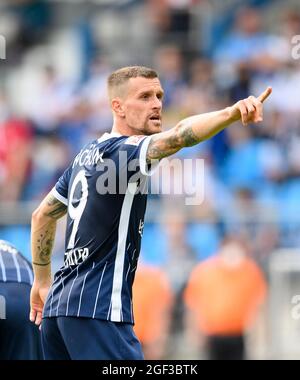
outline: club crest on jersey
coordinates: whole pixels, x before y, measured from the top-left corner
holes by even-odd
[[[146,136],[141,135],[137,135],[135,136],[131,136],[126,140],[124,144],[138,146],[145,137]]]

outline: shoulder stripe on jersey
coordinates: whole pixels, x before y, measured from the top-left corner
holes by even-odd
[[[20,268],[19,264],[17,260],[16,253],[13,253],[12,255],[15,266],[16,267],[17,277],[18,282],[21,282],[21,277]]]
[[[103,277],[107,264],[107,263],[106,261],[104,268],[103,268],[100,280],[98,287],[95,303],[94,308],[93,314],[92,318],[95,318],[95,316],[98,300],[100,290],[102,282]]]
[[[6,272],[2,256],[1,251],[0,254],[0,262],[2,273],[2,277],[4,282],[6,282]]]
[[[139,162],[141,173],[146,176],[151,176],[154,172],[159,163],[159,160],[155,160],[151,166],[149,170],[147,167],[147,160],[146,162],[147,152],[148,148],[151,141],[151,136],[147,136],[142,142],[142,146],[141,148]]]
[[[116,257],[115,262],[112,291],[111,302],[111,321],[119,322],[123,319],[121,315],[122,305],[121,294],[123,282],[124,260],[125,256],[126,244],[131,209],[133,201],[137,187],[137,183],[129,183],[123,202],[121,212],[119,225],[118,232],[118,241]]]
[[[55,187],[51,190],[53,191],[51,192],[54,197],[67,206],[68,206],[68,202],[67,198],[64,197],[60,194],[58,192]]]
[[[79,306],[78,307],[77,317],[79,317],[80,313],[81,304],[82,300],[82,296],[85,285],[86,279],[89,273],[93,268],[94,270],[95,263],[94,261],[92,269],[89,270],[86,274],[84,278],[83,284],[80,294]]]

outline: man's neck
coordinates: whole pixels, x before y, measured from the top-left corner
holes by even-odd
[[[112,128],[111,133],[118,134],[124,136],[140,135],[142,134],[141,132],[130,127],[126,124],[120,124],[115,121]]]

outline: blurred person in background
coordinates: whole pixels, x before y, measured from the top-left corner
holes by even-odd
[[[171,312],[173,301],[173,292],[167,276],[163,270],[158,267],[151,266],[142,262],[136,273],[133,288],[133,307],[135,318],[135,323],[134,330],[141,343],[146,360],[157,360],[165,358],[167,348],[166,345],[169,331]]]
[[[30,291],[33,280],[33,273],[31,265],[21,253],[12,245],[8,242],[0,240],[0,295],[1,299],[0,332],[0,360],[37,360],[42,359],[42,355],[40,337],[40,333],[37,327],[28,321],[30,305]]]
[[[217,80],[219,84],[223,88],[234,84],[238,79],[241,64],[244,70],[250,70],[252,75],[259,73],[263,74],[272,72],[279,69],[286,58],[287,49],[281,38],[274,35],[269,34],[265,29],[262,16],[258,8],[245,6],[238,9],[235,15],[235,20],[231,31],[223,39],[218,45],[213,55],[216,66]],[[284,52],[282,57],[282,48]]]
[[[90,67],[88,80],[83,86],[81,93],[81,98],[88,103],[88,107],[87,122],[90,130],[90,134],[95,136],[101,133],[107,132],[110,130],[112,123],[112,117],[108,100],[106,94],[106,79],[110,71],[110,67],[104,58],[99,57],[93,61]]]
[[[198,341],[204,335],[207,358],[213,360],[241,360],[246,358],[245,334],[258,317],[259,309],[265,300],[267,285],[263,274],[258,265],[247,254],[247,249],[240,239],[228,236],[224,240],[220,250],[216,256],[198,264],[194,269],[190,277],[185,293],[185,300],[188,312],[187,321],[192,324],[189,328],[192,332],[198,331]]]
[[[41,0],[10,0],[3,3],[1,10],[0,35],[7,36],[8,49],[7,60],[10,65],[16,65],[22,63],[23,54],[31,48],[39,44],[46,39],[49,25],[51,21],[52,6],[49,1]]]
[[[188,50],[187,42],[189,41],[189,34],[192,22],[190,9],[193,5],[193,0],[147,0],[146,2],[147,12],[157,35],[157,40],[167,43],[175,40],[178,46],[186,50]]]
[[[31,151],[33,136],[31,124],[25,120],[14,115],[9,108],[7,99],[3,93],[0,96],[0,201],[10,201],[15,202],[21,199],[24,186],[29,174],[31,159]]]
[[[156,49],[155,57],[155,65],[160,73],[160,78],[162,86],[164,89],[164,106],[171,109],[176,108],[182,92],[186,83],[185,75],[184,70],[184,57],[181,50],[179,49],[177,45],[167,44],[168,45],[163,45]]]
[[[188,243],[187,240],[187,224],[183,209],[180,213],[178,208],[175,212],[169,205],[165,211],[165,216],[162,227],[166,240],[166,261],[164,266],[164,270],[168,277],[174,297],[174,302],[171,311],[171,317],[170,332],[168,348],[168,353],[172,356],[182,339],[184,331],[184,307],[183,294],[190,274],[197,261],[196,253]],[[175,198],[173,201],[173,208],[175,205]]]

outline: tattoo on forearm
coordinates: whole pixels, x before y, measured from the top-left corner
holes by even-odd
[[[52,261],[50,261],[46,263],[42,263],[32,262],[33,265],[40,266],[47,266],[52,263],[50,262]]]
[[[161,135],[153,136],[148,148],[147,153],[147,158],[149,162],[152,159],[159,159],[170,155],[174,153],[180,149],[180,148],[193,146],[201,141],[194,133],[191,125],[186,125],[172,130],[163,137]]]
[[[184,146],[187,147],[192,146],[200,142],[199,138],[195,135],[191,126],[187,126],[181,131],[181,135],[184,143]]]
[[[49,195],[48,199],[47,200],[47,205],[51,207],[51,211],[49,211],[46,215],[54,219],[58,219],[64,215],[67,211],[67,206],[62,203],[53,196],[54,195]]]
[[[47,265],[49,264],[51,255],[54,242],[56,226],[55,224],[53,225],[49,225],[46,230],[42,233],[40,233],[37,239],[37,250],[39,265]]]
[[[148,159],[149,157],[149,161],[152,159],[156,158],[160,158],[164,157],[163,154],[164,152],[162,148],[162,144],[161,144],[157,141],[151,141],[148,147],[147,154]]]

